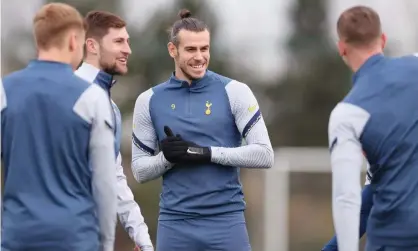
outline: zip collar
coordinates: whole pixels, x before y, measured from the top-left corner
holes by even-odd
[[[189,84],[187,81],[178,79],[175,75],[175,71],[173,72],[172,73],[169,79],[169,83],[176,87],[183,87],[192,89],[204,87],[207,83],[211,73],[211,71],[207,70],[206,71],[203,77],[199,79],[192,80],[192,81],[190,85]]]
[[[64,70],[69,72],[73,72],[71,65],[65,63],[54,61],[45,60],[33,59],[35,60],[31,60],[28,65],[28,68],[45,68],[57,70]]]
[[[99,69],[92,65],[85,62],[83,62],[81,66],[77,69],[77,75],[89,81],[99,85],[101,87],[105,90],[110,93],[110,90],[116,82],[117,81],[113,79],[113,75],[110,74]]]
[[[375,65],[380,62],[385,58],[383,54],[382,53],[378,53],[368,58],[363,64],[354,74],[352,78],[352,81],[353,85],[355,84],[359,77],[360,77],[363,75],[370,69]]]

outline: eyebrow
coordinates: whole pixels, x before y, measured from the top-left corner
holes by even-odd
[[[118,39],[129,40],[130,39],[129,35],[128,37],[117,37],[112,40],[120,40]]]

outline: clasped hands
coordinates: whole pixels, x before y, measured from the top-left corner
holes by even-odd
[[[163,153],[165,158],[171,163],[175,164],[179,163],[184,164],[198,164],[209,163],[211,160],[211,152],[209,147],[203,147],[189,141],[185,141],[178,133],[176,136],[168,126],[164,126],[164,130],[166,137],[161,142],[161,149]]]

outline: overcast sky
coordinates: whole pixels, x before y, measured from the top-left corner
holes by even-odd
[[[259,68],[259,74],[265,74],[274,71],[278,73],[277,69],[286,63],[283,56],[285,52],[280,45],[285,43],[290,31],[288,20],[289,9],[293,0],[262,0],[258,2],[251,0],[210,0],[213,9],[218,13],[222,23],[221,36],[224,40],[226,46],[231,45],[230,49],[245,53],[245,60],[249,66]],[[413,15],[418,14],[418,1],[406,0],[391,1],[373,0],[330,0],[330,18],[329,22],[330,34],[335,34],[334,29],[336,20],[342,10],[356,4],[364,4],[375,8],[381,15],[383,26],[389,37],[389,42],[395,45],[395,54],[402,54],[411,53],[418,49],[418,42],[417,27],[418,18],[412,19]],[[22,27],[29,27],[34,13],[42,2],[41,0],[14,0],[12,1],[2,1],[1,8],[2,40],[13,36],[13,31]],[[126,17],[129,23],[139,26],[161,5],[167,7],[167,4],[172,4],[173,0],[123,0],[123,4],[127,13]]]

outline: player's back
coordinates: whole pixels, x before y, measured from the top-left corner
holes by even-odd
[[[82,99],[88,98],[90,84],[75,76],[69,65],[53,62],[35,60],[31,62],[27,68],[6,76],[3,80],[8,106],[3,110],[1,119],[2,127],[2,150],[5,169],[2,226],[2,247],[12,250],[97,250],[99,243],[98,228],[91,188],[91,171],[89,167],[88,152],[91,126],[80,115]]]
[[[367,228],[368,238],[375,244],[393,246],[418,246],[418,58],[411,56],[390,59],[379,55],[370,59],[355,75],[355,86],[344,101],[358,106],[366,111],[370,116],[365,125],[360,139],[367,158],[372,167],[370,168],[373,178],[371,183],[374,193],[374,203]]]

